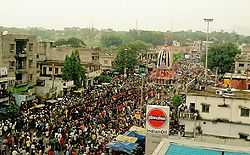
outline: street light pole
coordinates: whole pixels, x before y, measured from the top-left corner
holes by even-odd
[[[126,70],[127,64],[127,60],[128,62],[127,57],[127,53],[128,49],[126,49],[128,48],[124,49],[125,53],[125,57],[126,55],[125,60],[124,72],[124,76],[126,79],[127,75]]]
[[[213,19],[211,18],[205,18],[204,20],[207,24],[207,29],[206,44],[206,55],[205,70],[205,79],[207,82],[207,71],[208,67],[207,69],[208,61],[208,47],[209,33],[209,23],[213,21]]]

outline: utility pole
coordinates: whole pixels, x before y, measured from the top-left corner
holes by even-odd
[[[209,34],[209,23],[213,21],[213,19],[211,18],[205,18],[204,20],[207,24],[207,29],[206,44],[206,55],[205,70],[205,79],[207,82],[207,71],[208,67],[207,69],[208,61],[208,48]]]
[[[127,75],[126,70],[127,64],[127,60],[128,62],[127,57],[127,53],[128,49],[126,49],[128,48],[124,49],[125,53],[125,57],[126,55],[125,60],[124,72],[124,76],[126,79]]]

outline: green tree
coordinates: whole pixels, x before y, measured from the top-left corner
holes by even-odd
[[[79,52],[77,50],[72,52],[71,56],[69,56],[67,55],[64,61],[64,65],[63,74],[62,73],[63,80],[73,80],[75,85],[79,87],[80,87],[83,81],[85,81],[86,76],[85,75],[85,68],[81,66],[80,61]]]
[[[7,108],[8,115],[12,118],[13,117],[15,117],[18,112],[19,108],[18,107],[15,103],[11,103]]]
[[[77,38],[72,37],[67,40],[67,44],[71,46],[69,47],[77,48],[81,47],[85,47],[86,45],[83,41]]]
[[[112,77],[108,75],[101,75],[97,77],[94,79],[98,81],[98,83],[110,83],[112,81]]]
[[[55,42],[54,43],[55,46],[64,46],[76,48],[83,47],[87,46],[86,45],[83,41],[77,38],[73,37],[69,38],[68,40],[62,39],[60,39]]]
[[[173,63],[175,63],[181,60],[182,58],[183,60],[183,56],[184,57],[182,53],[174,53],[173,56]]]
[[[103,34],[102,35],[100,41],[102,45],[103,46],[109,48],[109,47],[118,46],[122,44],[123,42],[123,40],[120,35],[113,33],[105,33]]]
[[[123,72],[123,71],[125,67],[129,70],[133,70],[135,65],[137,65],[138,61],[137,63],[137,52],[133,47],[132,49],[131,45],[123,45],[118,48],[118,53],[116,58],[114,62],[115,69],[119,72]]]
[[[171,100],[173,104],[176,108],[180,105],[181,105],[182,101],[182,97],[178,95],[176,95],[172,97]]]
[[[217,68],[219,74],[225,74],[223,73],[230,72],[233,68],[234,60],[236,55],[240,53],[240,50],[236,44],[230,43],[217,43],[219,44],[215,44],[209,47],[208,54],[208,68],[214,71],[216,71]],[[205,64],[205,56],[203,56],[203,61]]]

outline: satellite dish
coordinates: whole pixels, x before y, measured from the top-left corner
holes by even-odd
[[[3,31],[2,35],[7,35],[8,33],[8,31]]]

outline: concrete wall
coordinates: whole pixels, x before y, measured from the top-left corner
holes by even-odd
[[[195,120],[181,120],[181,124],[185,124],[185,132],[188,133],[193,133],[195,127],[201,126],[202,134],[204,135],[208,135],[224,137],[239,138],[239,133],[241,133],[250,134],[250,125],[238,124],[229,123],[219,122],[216,123],[211,121],[199,120],[193,121]]]
[[[50,97],[49,94],[50,91],[51,93],[51,90],[53,82],[52,78],[46,77],[41,77],[38,79],[45,80],[45,86],[36,86],[35,89],[36,95],[40,97]],[[62,95],[63,91],[63,80],[60,78],[55,78],[54,83],[54,88],[57,95],[58,96]]]
[[[222,119],[226,119],[232,122],[242,123],[249,124],[250,126],[250,117],[242,117],[241,114],[241,107],[247,108],[250,109],[250,100],[248,99],[225,98],[221,97],[198,96],[193,95],[188,95],[186,101],[188,108],[190,104],[191,103],[195,103],[195,109],[198,110],[200,115],[202,119],[211,120]],[[209,112],[207,113],[202,112],[202,104],[208,104],[209,106]],[[227,107],[218,107],[218,105],[222,105],[225,103],[227,105],[229,106]]]

